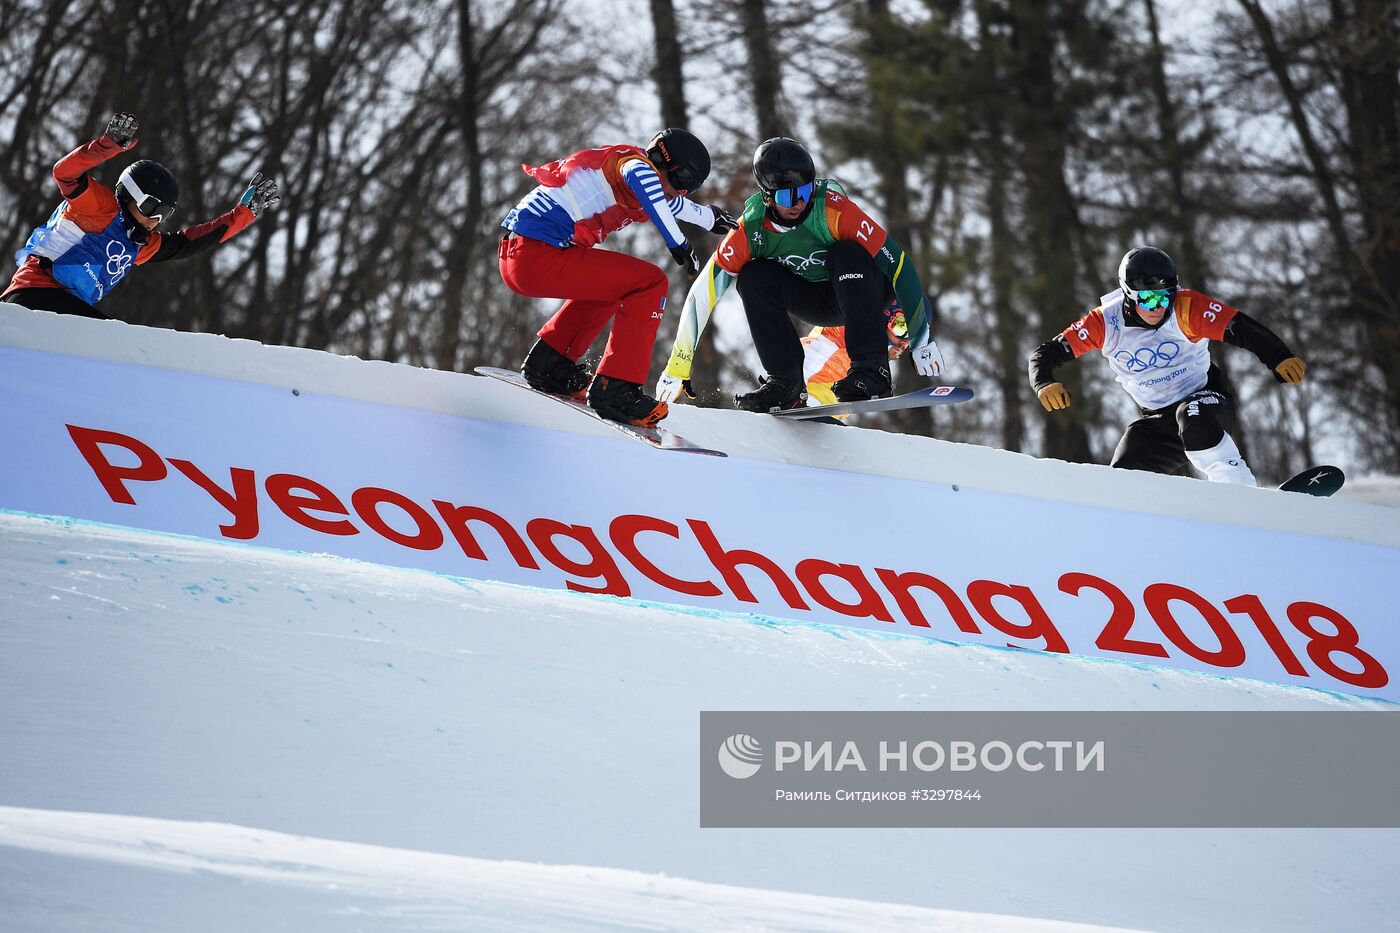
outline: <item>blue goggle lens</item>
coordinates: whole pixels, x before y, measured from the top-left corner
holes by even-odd
[[[1167,289],[1150,289],[1138,290],[1134,296],[1135,301],[1142,307],[1148,310],[1153,310],[1166,307],[1170,304],[1172,296],[1177,289],[1171,288]]]
[[[802,203],[810,201],[814,187],[814,181],[795,188],[781,189],[773,193],[773,199],[776,204],[785,208],[790,208]]]

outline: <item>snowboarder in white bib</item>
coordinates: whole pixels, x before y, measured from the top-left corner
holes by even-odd
[[[1220,372],[1210,362],[1208,340],[1219,340],[1248,350],[1273,372],[1277,382],[1298,385],[1305,376],[1305,363],[1272,331],[1240,311],[1202,293],[1180,287],[1174,261],[1160,249],[1144,245],[1130,250],[1119,263],[1119,288],[1101,298],[1100,305],[1030,354],[1030,382],[1048,413],[1069,408],[1072,398],[1063,384],[1054,380],[1054,369],[1095,349],[1103,353],[1117,380],[1138,405],[1142,416],[1128,426],[1110,462],[1113,467],[1191,476],[1192,465],[1211,481],[1258,485],[1230,433],[1235,427],[1234,400],[1222,389]]]

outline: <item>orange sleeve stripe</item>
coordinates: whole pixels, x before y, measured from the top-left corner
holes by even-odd
[[[1079,320],[1062,331],[1062,335],[1068,343],[1076,358],[1086,353],[1103,348],[1106,330],[1105,320],[1101,308],[1095,308]]]
[[[162,243],[162,235],[157,231],[152,231],[147,236],[146,241],[139,246],[135,262],[136,265],[143,265],[155,255],[160,250]]]
[[[1187,289],[1180,289],[1175,297],[1174,309],[1178,323],[1185,335],[1194,342],[1204,339],[1222,341],[1233,317],[1238,313],[1236,309],[1206,295]]]
[[[828,229],[835,240],[851,240],[857,242],[873,257],[885,243],[887,232],[852,201],[833,192],[828,192],[826,212]]]
[[[118,203],[112,190],[95,181],[90,181],[86,189],[76,197],[66,201],[65,210],[67,216],[86,232],[95,233],[103,231],[112,221],[119,209]]]
[[[750,259],[748,238],[744,220],[740,219],[738,226],[727,234],[716,249],[716,263],[722,269],[731,274],[737,275]]]

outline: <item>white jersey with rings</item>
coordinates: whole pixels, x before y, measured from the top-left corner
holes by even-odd
[[[1107,359],[1117,380],[1141,408],[1149,410],[1161,409],[1178,402],[1206,385],[1210,367],[1209,341],[1203,337],[1193,340],[1184,334],[1173,308],[1159,328],[1129,327],[1125,325],[1123,310],[1123,291],[1119,289],[1102,297],[1100,305],[1105,324],[1104,341],[1100,351]]]

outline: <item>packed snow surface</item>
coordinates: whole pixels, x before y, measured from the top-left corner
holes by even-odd
[[[41,517],[0,513],[0,908],[4,931],[467,930],[798,930],[1071,931],[1093,925],[1156,931],[1382,929],[1393,923],[1400,833],[1389,831],[1253,830],[701,830],[698,826],[698,711],[707,709],[1176,710],[1378,709],[1390,705],[1291,687],[1024,651],[1001,650],[528,588]]]

